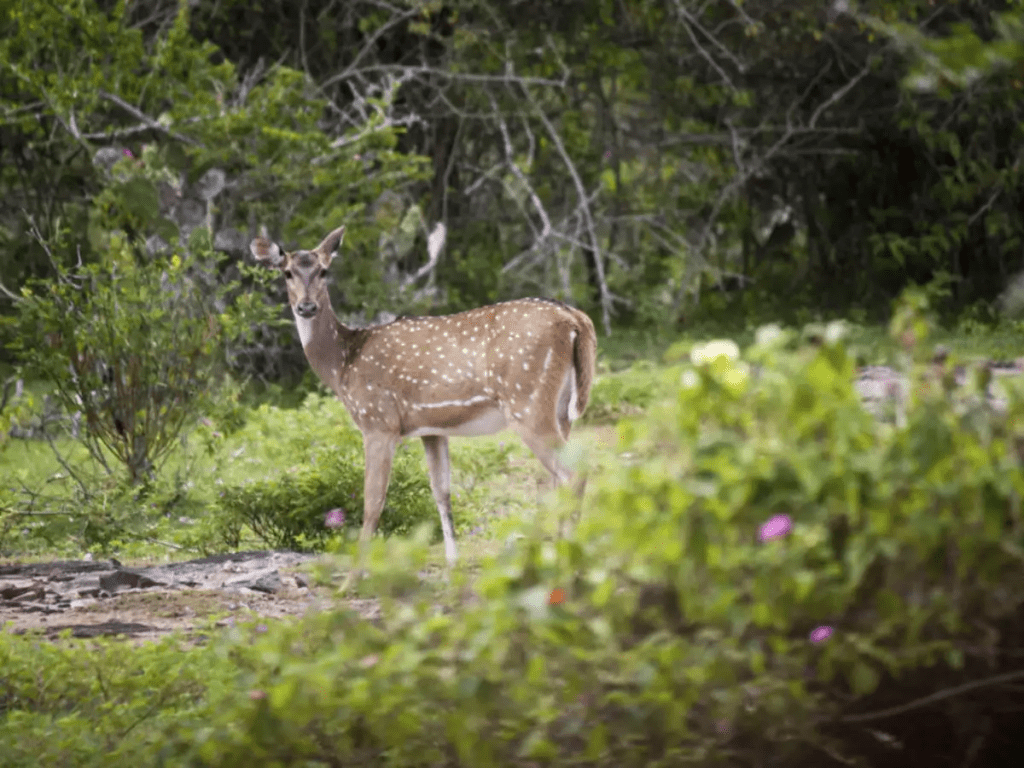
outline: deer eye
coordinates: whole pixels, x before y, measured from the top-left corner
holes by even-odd
[[[289,269],[284,271],[284,275],[287,280],[291,280],[293,275],[292,274],[291,270]]]
[[[325,268],[321,268],[318,276],[321,278],[325,278],[327,274],[327,269]]]

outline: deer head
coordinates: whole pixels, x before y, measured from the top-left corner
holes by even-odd
[[[280,270],[285,278],[291,307],[297,319],[309,320],[315,317],[324,306],[329,306],[326,282],[327,271],[344,236],[345,230],[343,226],[330,233],[313,251],[301,250],[284,254],[278,245],[264,237],[258,237],[251,242],[250,250],[255,259]]]

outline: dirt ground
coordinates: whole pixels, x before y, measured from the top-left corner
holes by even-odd
[[[178,630],[187,636],[206,630],[211,619],[221,628],[242,621],[283,618],[325,608],[335,599],[330,588],[316,586],[304,567],[313,562],[314,556],[287,552],[240,552],[145,568],[127,568],[112,560],[86,560],[0,565],[0,624],[13,632],[38,631],[50,639],[68,629],[73,637],[122,636],[137,641],[156,639]],[[377,600],[347,600],[350,607],[370,619],[380,613]]]

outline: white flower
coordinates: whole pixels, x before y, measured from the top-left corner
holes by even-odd
[[[846,322],[842,320],[838,320],[829,323],[826,327],[825,338],[827,344],[833,346],[844,338],[848,332],[848,326]]]
[[[756,331],[755,336],[755,345],[759,346],[769,346],[773,345],[783,337],[783,330],[780,325],[773,323],[759,327]]]
[[[734,361],[738,359],[740,355],[740,351],[737,344],[730,339],[722,339],[709,342],[701,347],[695,347],[691,352],[691,362],[696,366],[711,364],[717,357],[724,356],[729,360]]]

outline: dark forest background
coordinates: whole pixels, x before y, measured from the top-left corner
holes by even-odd
[[[349,226],[341,266],[335,269],[335,307],[350,320],[372,319],[381,312],[449,312],[523,294],[567,299],[589,311],[605,334],[614,327],[681,328],[695,318],[719,314],[740,322],[797,321],[824,314],[878,320],[908,283],[934,285],[944,313],[989,318],[1022,260],[1020,3],[846,2],[568,0],[564,1],[416,0],[137,0],[133,2],[5,0],[0,5],[0,313],[10,313],[30,278],[52,279],[62,266],[101,261],[122,242],[142,260],[175,251],[214,282],[235,275],[251,237],[264,227],[286,247],[311,247],[341,222]],[[447,226],[447,244],[436,264],[427,262],[426,235],[439,221]]]

